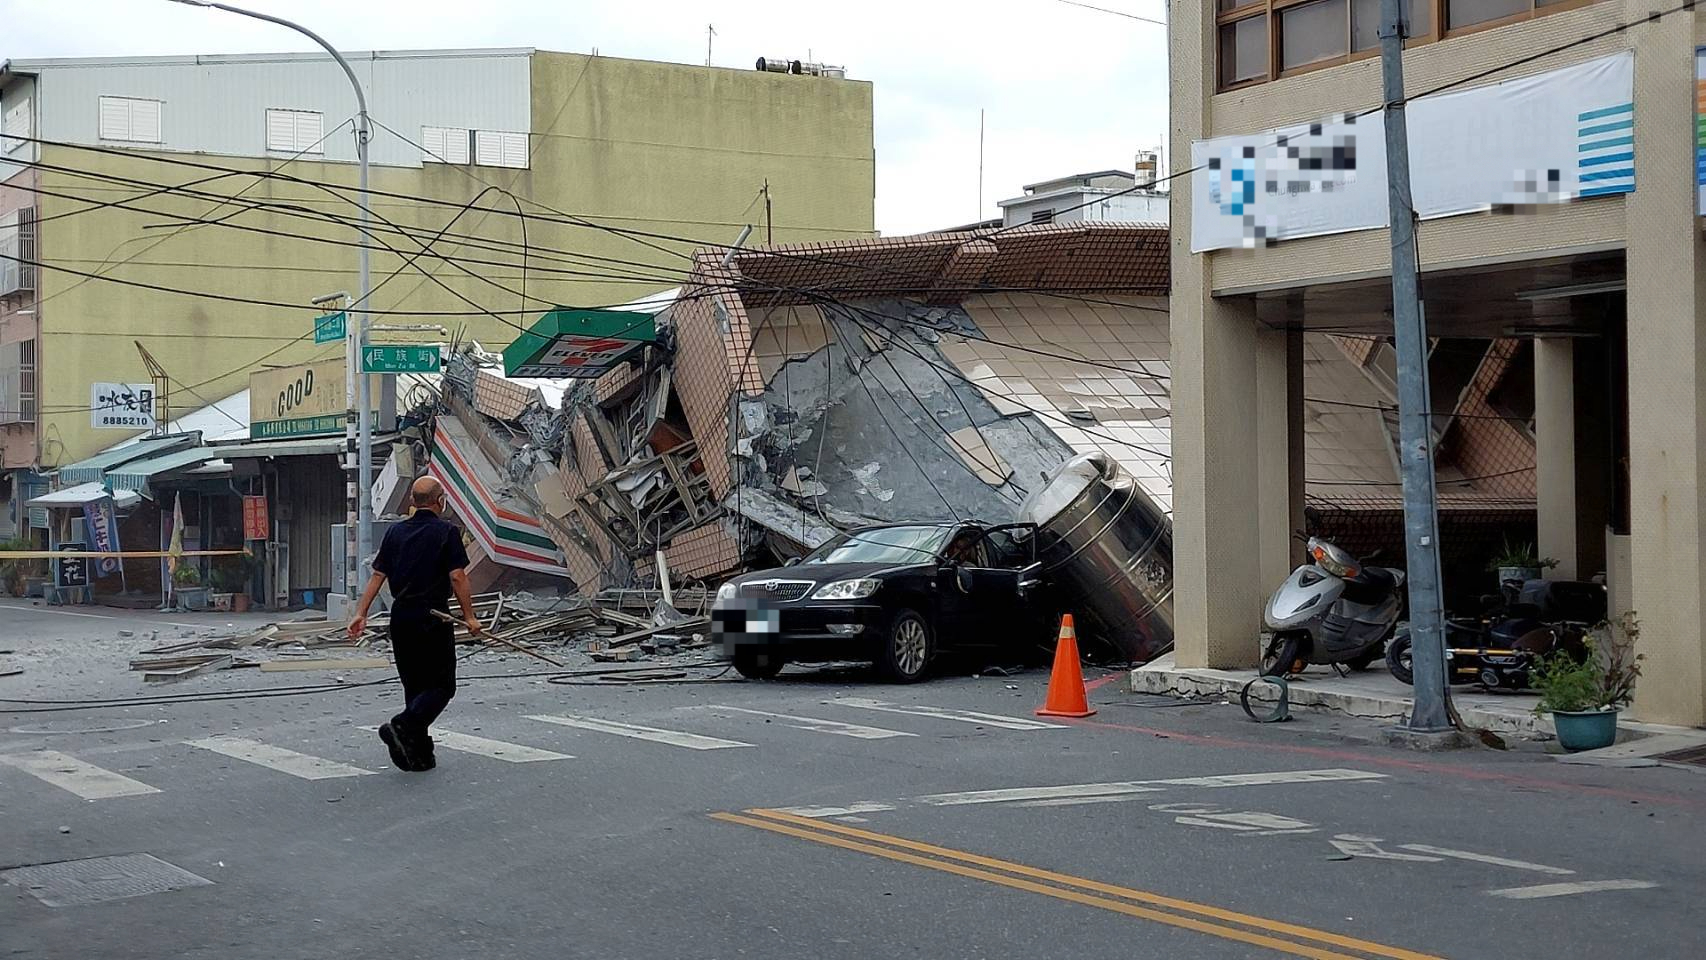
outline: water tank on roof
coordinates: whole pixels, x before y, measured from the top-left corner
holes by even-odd
[[[1046,578],[1054,585],[1056,603],[1062,612],[1072,612],[1080,641],[1132,662],[1147,662],[1173,646],[1172,521],[1110,456],[1099,452],[1079,456],[1063,464],[1021,508],[1020,519],[1038,525],[1037,555]]]

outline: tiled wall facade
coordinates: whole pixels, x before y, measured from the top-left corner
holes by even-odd
[[[677,536],[664,551],[666,559],[673,577],[694,579],[711,578],[735,570],[741,563],[740,548],[735,536],[722,521],[715,521]]]

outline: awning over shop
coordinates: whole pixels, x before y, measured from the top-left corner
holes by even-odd
[[[65,488],[27,500],[26,506],[34,507],[63,508],[79,507],[112,496],[117,507],[123,509],[137,504],[141,498],[136,492],[122,491],[110,494],[101,482],[96,481]]]
[[[125,464],[107,474],[107,483],[114,490],[129,490],[152,496],[151,486],[156,479],[171,474],[191,471],[213,461],[319,455],[335,455],[343,448],[343,437],[334,436],[258,443],[241,443],[176,450],[154,457]]]
[[[122,465],[199,445],[202,438],[196,431],[167,436],[146,438],[106,449],[84,460],[59,468],[57,472],[58,483],[66,486],[102,482],[105,475]]]

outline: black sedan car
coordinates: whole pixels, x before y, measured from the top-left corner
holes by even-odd
[[[981,649],[989,653],[1029,655],[1048,641],[1049,619],[1037,574],[1035,524],[994,525],[963,522],[944,524],[902,524],[866,527],[844,534],[785,567],[745,574],[721,586],[713,610],[713,628],[722,653],[745,678],[773,678],[787,662],[873,661],[886,676],[901,683],[923,679],[937,654],[948,650]]]

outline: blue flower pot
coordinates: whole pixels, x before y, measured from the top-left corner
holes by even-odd
[[[1616,741],[1618,711],[1613,710],[1577,712],[1553,712],[1552,716],[1558,742],[1566,751],[1575,752],[1598,749],[1610,746]]]

